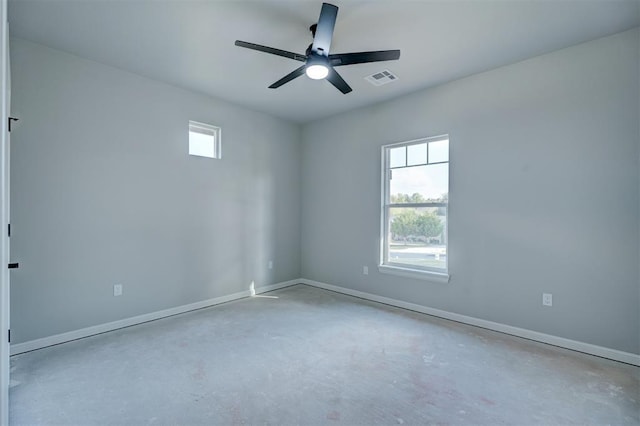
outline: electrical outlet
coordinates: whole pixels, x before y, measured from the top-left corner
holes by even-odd
[[[268,269],[273,269],[273,261],[270,260],[268,263]]]
[[[542,300],[542,304],[545,306],[552,306],[552,294],[547,293],[543,293]]]
[[[122,284],[117,284],[113,286],[113,295],[116,296],[121,296],[123,293],[123,288]]]
[[[362,270],[363,275],[368,275],[368,266],[363,266],[363,272]]]

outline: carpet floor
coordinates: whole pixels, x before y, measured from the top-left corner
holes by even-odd
[[[485,425],[640,424],[640,368],[470,326],[358,299],[301,284],[259,296],[245,299],[11,357],[10,425],[310,425],[319,424],[372,425],[481,424]]]

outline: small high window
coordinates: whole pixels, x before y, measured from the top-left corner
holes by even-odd
[[[217,159],[221,159],[221,129],[218,127],[193,121],[189,121],[189,155],[199,156]]]

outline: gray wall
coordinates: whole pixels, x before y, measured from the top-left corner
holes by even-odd
[[[303,128],[302,169],[302,275],[306,278],[496,322],[633,353],[640,353],[639,206],[639,117],[639,33],[637,29],[480,74],[392,101],[312,123]],[[380,216],[380,145],[445,133],[450,134],[450,283],[444,284],[380,274],[377,270]],[[541,306],[542,292],[553,293],[553,308]],[[362,275],[362,265],[369,265],[369,276]]]
[[[21,119],[12,134],[12,239],[12,259],[21,263],[20,269],[11,274],[12,344],[247,290],[252,280],[258,286],[300,278],[300,127],[278,119],[18,39],[11,39],[12,85],[12,114]],[[190,157],[187,153],[189,119],[222,126],[222,160]],[[124,296],[113,297],[113,284],[124,284]],[[266,268],[269,260],[274,262],[273,271]]]
[[[12,273],[12,334],[16,343],[246,290],[253,280],[259,286],[302,277],[624,351],[640,354],[640,225],[639,30],[634,30],[532,59],[381,104],[299,127],[278,119],[21,40],[11,40],[13,114],[21,119],[12,134],[12,256],[22,267]],[[448,132],[451,139],[450,234],[450,283],[444,284],[380,274],[375,267],[379,259],[380,145]],[[223,128],[223,159],[219,161],[187,156],[187,120],[213,123]],[[554,293],[554,307],[541,307],[541,292]],[[124,296],[112,297],[112,285],[124,284]],[[363,265],[369,266],[369,276],[361,275]],[[267,261],[274,260],[274,270],[267,270]]]

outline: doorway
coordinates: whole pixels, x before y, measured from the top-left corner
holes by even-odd
[[[9,312],[9,271],[8,267],[9,259],[9,238],[8,234],[9,212],[9,106],[10,99],[9,52],[9,44],[7,14],[7,0],[0,0],[0,147],[0,425],[8,425],[9,361],[9,332],[10,319]]]

